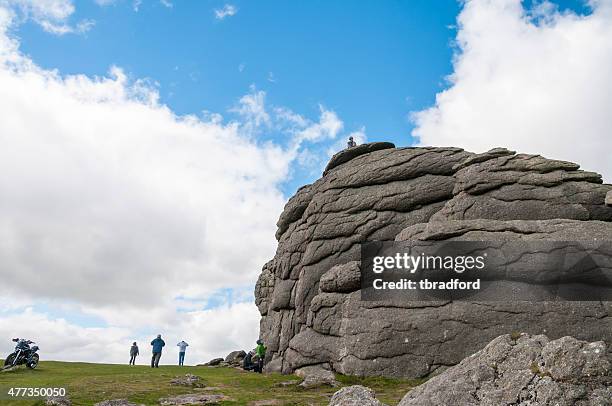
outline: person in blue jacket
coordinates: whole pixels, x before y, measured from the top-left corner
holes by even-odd
[[[165,343],[161,337],[161,335],[159,335],[151,342],[152,348],[152,354],[151,367],[154,368],[158,368],[158,367],[162,352],[162,349],[165,345]]]

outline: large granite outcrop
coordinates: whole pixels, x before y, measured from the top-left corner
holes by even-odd
[[[486,302],[454,301],[396,303],[362,301],[359,289],[360,244],[369,241],[440,240],[449,239],[491,241],[502,239],[612,240],[612,209],[605,204],[606,193],[612,191],[612,185],[603,184],[601,175],[580,170],[577,164],[547,159],[537,155],[519,154],[500,148],[481,154],[470,153],[458,148],[395,148],[384,145],[347,150],[337,154],[321,179],[300,189],[288,202],[278,222],[278,247],[275,257],[264,266],[256,286],[256,302],[261,314],[261,336],[268,346],[267,369],[288,372],[311,365],[321,365],[346,374],[421,377],[459,363],[464,357],[477,351],[497,336],[515,331],[547,335],[552,338],[571,335],[579,339],[612,341],[612,302]]]

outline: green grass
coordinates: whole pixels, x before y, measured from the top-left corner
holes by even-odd
[[[339,389],[326,387],[309,390],[304,390],[294,385],[282,387],[279,383],[289,381],[301,381],[298,377],[292,375],[270,374],[258,374],[231,368],[160,366],[159,370],[144,366],[57,362],[49,361],[40,363],[37,369],[31,370],[21,367],[13,371],[0,372],[0,388],[15,387],[65,387],[74,405],[92,405],[97,402],[109,399],[126,398],[133,402],[157,406],[159,398],[181,394],[198,392],[198,389],[188,388],[170,385],[170,381],[173,377],[189,373],[200,376],[206,386],[219,388],[209,393],[219,393],[227,396],[233,400],[220,403],[222,405],[251,405],[258,400],[276,400],[278,405],[326,405],[334,392]],[[418,380],[391,379],[378,377],[370,378],[361,378],[338,375],[337,380],[344,386],[359,384],[372,388],[377,394],[378,399],[390,405],[396,405],[409,389],[423,382]],[[12,401],[0,400],[0,405],[42,405],[43,401]]]

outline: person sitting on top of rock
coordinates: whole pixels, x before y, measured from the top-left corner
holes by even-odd
[[[347,143],[347,149],[350,148],[356,147],[357,145],[352,136],[350,136]]]

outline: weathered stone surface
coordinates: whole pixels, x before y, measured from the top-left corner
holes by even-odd
[[[236,350],[238,351],[233,351],[229,353],[226,357],[224,361],[229,364],[238,364],[242,362],[242,361],[246,356],[246,352],[243,350]]]
[[[608,206],[612,206],[612,191],[608,191],[605,198],[605,204]]]
[[[465,219],[532,220],[563,218],[567,219],[612,221],[612,212],[602,204],[606,192],[610,190],[610,185],[603,185],[600,174],[578,170],[578,164],[561,161],[549,160],[537,155],[518,154],[514,155],[491,156],[485,161],[477,162],[477,157],[472,157],[465,161],[473,163],[466,166],[464,162],[455,168],[461,168],[455,175],[456,181],[453,198],[447,202],[443,209],[434,216],[431,220]]]
[[[206,366],[217,366],[222,362],[225,360],[222,358],[215,358],[204,364]]]
[[[568,336],[552,341],[543,335],[531,336],[523,334],[515,336],[504,335],[495,339],[483,349],[408,393],[398,406],[446,406],[463,405],[486,406],[508,405],[531,406],[558,405],[610,405],[612,401],[612,371],[605,344],[601,342],[584,342]]]
[[[295,370],[295,374],[298,376],[303,378],[303,381],[297,386],[299,386],[305,389],[310,389],[323,386],[330,386],[335,387],[339,384],[336,380],[333,372],[319,365],[314,365],[308,366]]]
[[[376,399],[374,391],[366,387],[359,385],[354,385],[352,386],[345,387],[334,393],[330,401],[329,406],[386,406],[385,404]]]
[[[202,388],[206,386],[205,385],[200,377],[192,374],[186,374],[183,376],[177,376],[171,380],[171,384],[174,385],[192,387]]]
[[[183,405],[198,405],[213,404],[218,403],[222,401],[227,401],[232,400],[225,395],[217,394],[198,393],[196,394],[186,394],[173,397],[164,398],[160,399],[160,405],[164,406]]]
[[[288,202],[278,222],[277,238],[279,242],[275,257],[264,266],[256,287],[256,303],[262,316],[260,324],[261,336],[268,348],[266,370],[289,372],[307,366],[327,363],[333,371],[349,374],[421,377],[456,364],[500,335],[514,331],[548,335],[555,339],[569,334],[580,339],[612,341],[612,302],[512,302],[435,302],[393,303],[361,302],[358,281],[360,244],[369,241],[464,239],[491,241],[520,239],[579,240],[610,240],[612,235],[612,208],[605,206],[605,197],[612,186],[603,184],[600,175],[579,170],[578,164],[547,159],[536,155],[519,154],[500,148],[476,155],[458,148],[426,148],[388,148],[358,154],[327,171],[321,179],[300,189]]]
[[[349,293],[360,289],[360,267],[358,261],[352,261],[347,264],[337,265],[333,267],[328,271],[322,275],[319,286],[322,292],[330,292]]]
[[[324,175],[328,172],[334,168],[351,160],[360,155],[366,154],[374,151],[392,148],[396,148],[394,144],[389,142],[375,142],[371,143],[362,144],[352,148],[345,149],[335,154],[330,160],[324,171]]]

